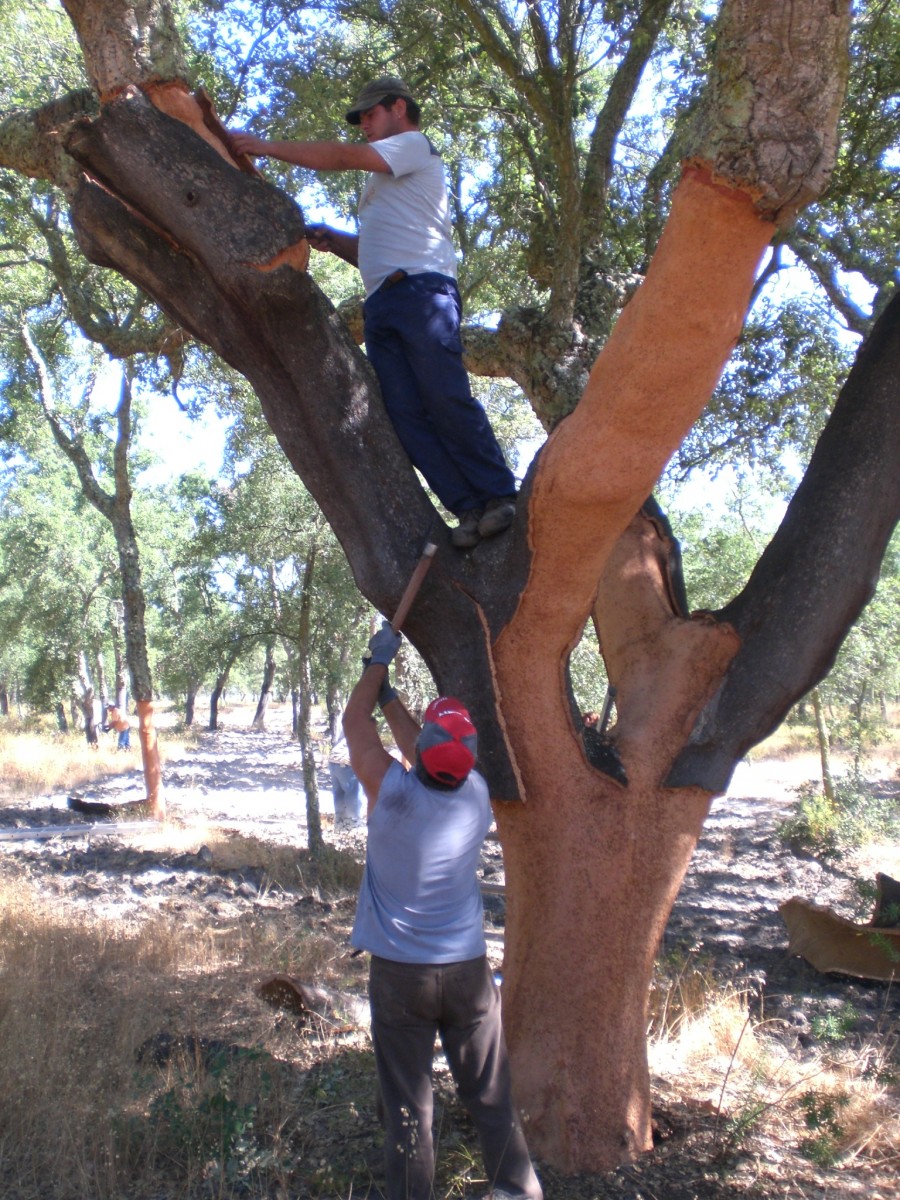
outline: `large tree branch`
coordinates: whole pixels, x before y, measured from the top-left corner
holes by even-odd
[[[470,0],[458,0],[458,7],[467,16],[485,52],[507,77],[517,95],[534,110],[546,127],[550,127],[556,119],[546,96],[518,50],[519,36],[500,4],[494,3],[474,3]],[[502,38],[488,17],[496,21],[503,33]]]
[[[78,170],[61,145],[61,131],[73,120],[97,111],[97,101],[90,91],[73,92],[34,110],[8,112],[0,117],[0,165],[28,177],[47,180],[69,193],[77,184]]]
[[[649,0],[642,8],[631,34],[627,51],[618,66],[593,129],[585,168],[582,200],[585,225],[585,240],[589,245],[598,239],[604,216],[605,201],[613,166],[613,151],[626,116],[632,104],[644,70],[654,50],[661,30],[674,0]]]
[[[188,74],[180,38],[170,0],[104,0],[103,4],[92,0],[61,0],[76,31],[92,87],[102,101],[130,85],[143,86],[161,80],[187,80]]]
[[[743,642],[719,691],[703,713],[690,742],[674,764],[668,781],[671,786],[698,785],[716,793],[726,788],[735,761],[776,727],[792,704],[827,674],[846,632],[873,593],[883,553],[900,514],[900,298],[898,292],[862,347],[780,528],[756,566],[744,591],[718,615],[736,629]]]

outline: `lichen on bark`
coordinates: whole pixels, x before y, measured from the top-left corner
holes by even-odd
[[[715,56],[707,89],[687,140],[687,159],[708,163],[717,182],[749,192],[760,214],[784,224],[825,189],[834,165],[837,147],[837,116],[843,100],[849,68],[848,37],[851,12],[851,0],[833,0],[824,7],[820,0],[787,0],[783,3],[755,0],[725,0],[717,24]]]

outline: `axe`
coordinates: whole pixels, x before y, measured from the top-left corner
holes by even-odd
[[[395,633],[399,633],[432,562],[438,548],[436,543],[428,540],[406,587],[390,624]]]
[[[390,624],[394,633],[399,634],[402,625],[405,620],[432,562],[438,548],[437,544],[428,540],[409,580]],[[363,655],[363,662],[366,666],[371,653],[367,648]]]

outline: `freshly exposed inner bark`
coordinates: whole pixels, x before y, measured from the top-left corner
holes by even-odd
[[[164,819],[166,812],[165,800],[162,791],[162,776],[157,735],[153,717],[154,710],[152,701],[138,700],[136,706],[139,719],[139,734],[147,795],[151,815],[157,819]]]

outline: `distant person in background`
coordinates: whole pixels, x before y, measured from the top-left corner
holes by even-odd
[[[130,722],[126,715],[116,706],[110,706],[107,711],[107,721],[106,728],[114,730],[118,734],[117,745],[117,750],[128,750],[130,746]]]
[[[361,824],[361,799],[360,784],[350,764],[350,753],[344,732],[342,730],[333,742],[329,763],[333,792],[335,829],[343,829],[354,828]]]

